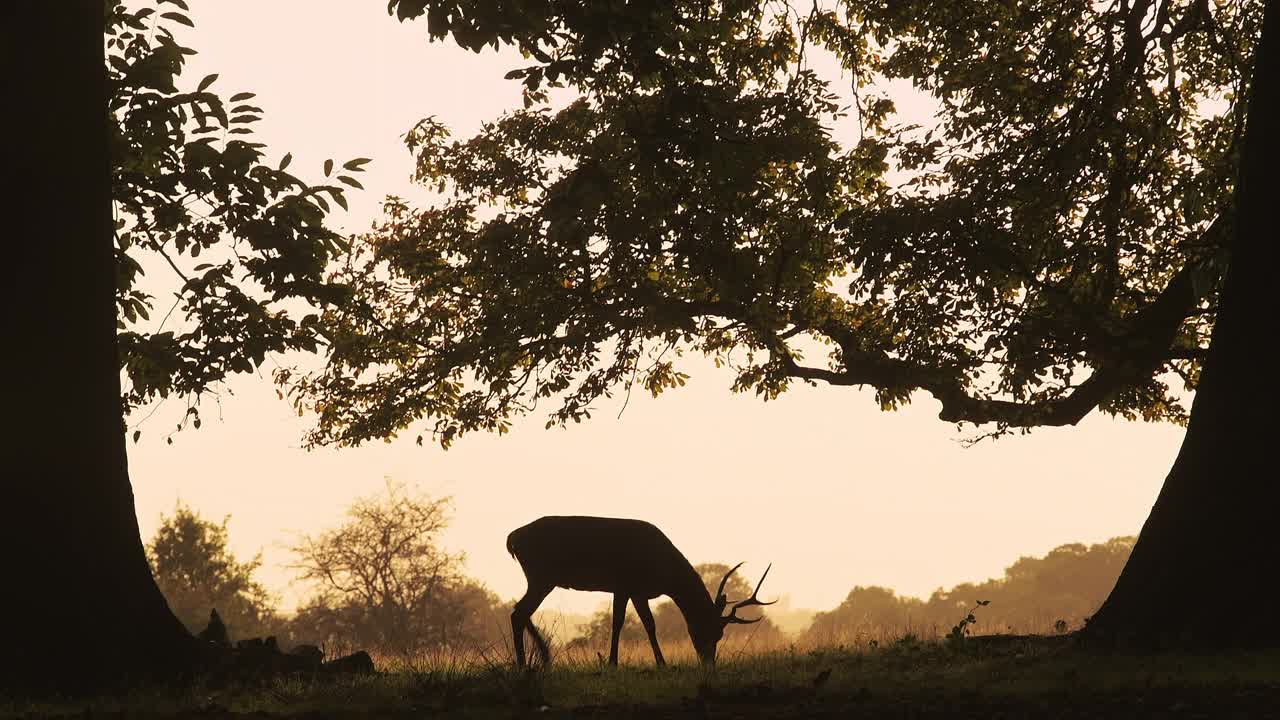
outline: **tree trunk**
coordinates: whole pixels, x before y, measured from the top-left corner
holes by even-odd
[[[1236,227],[1217,320],[1184,442],[1115,588],[1085,629],[1084,639],[1101,644],[1183,648],[1280,647],[1280,625],[1275,616],[1275,575],[1280,569],[1280,485],[1277,479],[1273,432],[1276,395],[1273,356],[1265,347],[1276,327],[1275,274],[1274,189],[1268,189],[1268,171],[1280,167],[1273,113],[1280,99],[1276,97],[1273,45],[1277,21],[1274,2],[1267,2],[1262,41],[1256,52],[1236,198]]]
[[[5,439],[8,477],[3,485],[4,626],[0,689],[91,689],[172,669],[196,647],[157,589],[144,555],[128,475],[116,341],[113,244],[102,0],[77,2],[21,1],[4,4],[7,114],[20,122],[9,138],[6,174],[14,180],[5,217],[12,261],[6,277],[14,291],[6,305],[6,354],[9,364],[7,413],[15,425]]]

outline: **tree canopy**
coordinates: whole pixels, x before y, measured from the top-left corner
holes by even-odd
[[[164,517],[147,550],[153,574],[171,609],[189,630],[196,633],[208,623],[211,610],[217,610],[233,639],[266,636],[282,624],[275,610],[276,600],[254,576],[262,563],[260,554],[245,562],[238,561],[228,547],[228,517],[219,524],[205,519],[180,503],[172,516]]]
[[[499,628],[508,627],[500,601],[492,592],[463,573],[464,555],[449,553],[440,547],[440,536],[449,523],[449,498],[430,498],[388,478],[384,493],[355,500],[347,510],[347,518],[340,526],[315,535],[304,535],[293,548],[299,579],[309,582],[317,590],[293,622],[295,634],[331,643],[342,642],[408,656],[428,650],[477,650],[498,641]]]
[[[131,8],[119,0],[107,0],[105,32],[116,277],[119,356],[127,381],[122,393],[126,412],[155,399],[173,396],[187,400],[187,412],[180,426],[200,424],[199,397],[231,374],[251,371],[263,364],[266,354],[317,348],[317,307],[344,299],[342,287],[326,282],[325,269],[348,247],[345,239],[324,223],[333,203],[346,208],[345,190],[361,184],[353,177],[368,160],[360,157],[346,162],[335,175],[333,160],[324,162],[325,183],[310,185],[287,171],[293,157],[287,153],[274,168],[264,163],[265,145],[253,140],[252,126],[264,113],[251,92],[236,92],[225,99],[211,89],[219,75],[207,75],[192,87],[181,77],[186,59],[197,51],[179,44],[174,28],[193,25],[181,0],[161,0],[157,7]],[[170,280],[143,279],[147,268],[173,272]],[[157,298],[155,290],[171,291],[171,298]]]
[[[506,431],[512,419],[550,401],[548,426],[589,418],[595,401],[638,386],[654,394],[684,383],[681,354],[702,352],[733,371],[733,389],[773,398],[797,381],[872,386],[881,407],[892,410],[922,391],[941,403],[941,419],[1009,429],[1075,423],[1095,408],[1129,418],[1186,422],[1181,392],[1195,388],[1213,322],[1234,212],[1232,201],[1251,59],[1260,32],[1262,4],[1191,1],[959,3],[848,0],[805,7],[786,2],[587,3],[567,0],[520,3],[520,11],[488,3],[393,0],[389,6],[402,20],[425,16],[428,33],[473,49],[515,43],[531,63],[507,74],[524,85],[524,103],[463,140],[429,117],[405,136],[417,159],[416,180],[441,192],[439,202],[421,209],[390,197],[382,223],[356,243],[334,280],[351,288],[352,300],[323,313],[329,363],[321,373],[280,372],[296,403],[319,411],[310,443],[348,445],[397,434],[420,423],[444,446],[469,430]],[[936,121],[927,127],[900,123],[885,87],[907,80],[937,103]],[[836,60],[853,99],[842,98],[815,58]],[[856,143],[835,140],[842,123],[856,125]]]

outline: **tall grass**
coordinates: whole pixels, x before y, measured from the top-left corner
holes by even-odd
[[[1280,652],[1214,655],[1101,656],[1082,654],[1065,638],[990,643],[971,638],[959,643],[930,640],[909,633],[890,640],[887,634],[858,645],[784,649],[726,654],[714,668],[697,664],[691,651],[672,649],[668,668],[655,668],[647,646],[627,646],[621,667],[608,667],[597,653],[561,650],[550,667],[528,672],[514,669],[508,647],[496,645],[467,652],[425,653],[415,657],[382,657],[381,673],[371,676],[294,675],[220,687],[205,679],[182,687],[140,689],[126,695],[71,701],[0,699],[0,717],[50,717],[80,715],[90,708],[94,714],[184,716],[195,714],[258,713],[323,716],[339,712],[346,715],[501,717],[542,709],[596,708],[595,714],[621,709],[633,715],[637,705],[682,708],[712,704],[793,708],[825,703],[841,707],[872,697],[888,703],[943,702],[950,696],[971,703],[988,696],[998,703],[1020,698],[1055,698],[1205,688],[1230,695],[1243,691],[1280,694]]]

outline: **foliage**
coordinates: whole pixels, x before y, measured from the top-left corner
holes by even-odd
[[[747,625],[734,624],[726,626],[722,648],[729,653],[750,650],[759,651],[782,646],[786,637],[767,616],[758,623]],[[690,645],[687,625],[677,606],[671,600],[662,600],[652,608],[657,636],[665,652],[674,646]],[[593,615],[591,620],[569,644],[569,650],[593,649],[607,653],[612,633],[612,603],[608,603]],[[648,648],[648,639],[632,608],[628,604],[627,619],[620,637],[620,644]],[[695,566],[710,594],[715,592],[721,579],[731,566],[720,563],[706,563]],[[751,595],[752,588],[746,579],[736,573],[726,583],[725,592],[731,602],[743,599]],[[749,609],[744,611],[742,617],[752,620],[760,614]]]
[[[286,171],[292,158],[288,153],[275,168],[264,164],[264,145],[252,140],[252,126],[264,114],[249,92],[238,92],[225,99],[210,89],[219,77],[214,73],[191,85],[181,78],[185,59],[197,51],[180,45],[171,28],[191,25],[183,0],[160,0],[157,6],[133,10],[119,0],[106,0],[107,81],[111,127],[112,195],[114,202],[120,362],[127,379],[123,400],[126,412],[157,398],[176,396],[187,400],[188,409],[179,428],[191,421],[199,427],[199,397],[230,374],[254,371],[269,353],[316,349],[318,314],[297,315],[297,310],[343,301],[347,291],[324,278],[325,268],[347,248],[347,241],[324,224],[331,202],[346,208],[345,187],[361,187],[353,176],[368,159],[349,160],[332,180],[312,186]],[[163,263],[177,278],[167,285],[142,275]],[[171,304],[148,291],[176,285]],[[151,321],[159,301],[164,314],[159,323]],[[334,162],[325,161],[324,177],[332,176]]]
[[[1110,592],[1133,547],[1134,537],[1122,537],[1089,546],[1077,543],[1059,546],[1041,558],[1023,557],[1005,570],[1003,577],[977,583],[963,583],[948,590],[938,589],[927,600],[898,596],[890,589],[878,587],[855,587],[838,607],[818,614],[800,639],[805,644],[819,646],[896,636],[904,632],[946,628],[961,634],[1003,632],[1046,633],[1080,626],[1099,607]],[[970,608],[974,603],[983,608],[981,623]],[[960,624],[954,623],[957,613],[963,618]]]
[[[323,313],[329,363],[322,373],[279,372],[300,409],[319,403],[312,443],[352,444],[393,435],[422,421],[442,445],[477,428],[504,433],[512,419],[551,398],[550,426],[590,417],[593,401],[639,386],[655,395],[685,382],[678,360],[687,349],[705,353],[734,371],[733,389],[772,398],[797,381],[873,386],[881,407],[893,410],[923,390],[942,404],[942,419],[1015,428],[1074,423],[1093,409],[1150,420],[1186,420],[1170,372],[1194,389],[1216,309],[1248,73],[1260,23],[1260,4],[1182,1],[957,3],[845,0],[800,11],[785,2],[584,3],[550,0],[518,4],[393,0],[389,5],[402,20],[424,15],[432,38],[451,37],[466,48],[514,42],[534,63],[507,75],[523,83],[525,108],[504,114],[462,141],[430,117],[407,133],[420,182],[444,194],[437,205],[420,210],[391,197],[383,221],[357,244],[338,281],[352,289],[353,300]],[[900,78],[929,93],[939,110],[932,128],[898,125],[884,86]],[[833,86],[808,60],[834,56],[853,83],[857,142],[835,141],[845,112]],[[554,104],[548,88],[561,88],[576,99]]]
[[[447,527],[449,500],[413,494],[402,484],[388,479],[384,494],[357,499],[347,511],[347,520],[338,527],[315,536],[304,535],[294,550],[301,579],[312,582],[318,590],[291,623],[293,635],[315,642],[354,645],[408,656],[429,649],[463,649],[488,644],[507,623],[496,595],[462,574],[463,555],[447,553],[439,547],[439,535]]]
[[[972,626],[976,625],[977,621],[975,613],[979,607],[983,607],[990,604],[990,600],[978,600],[973,608],[969,609],[961,620],[955,625],[951,629],[946,636],[947,642],[953,646],[961,644],[970,633]]]
[[[274,609],[275,598],[253,577],[262,564],[260,554],[247,562],[238,561],[228,547],[228,516],[219,524],[205,519],[184,505],[178,503],[172,516],[162,517],[161,524],[146,551],[157,583],[173,611],[189,630],[199,633],[209,620],[211,610],[216,609],[230,632],[233,640],[272,634],[281,622]]]

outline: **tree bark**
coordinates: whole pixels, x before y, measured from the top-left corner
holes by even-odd
[[[22,0],[4,5],[8,115],[20,122],[9,138],[11,190],[7,196],[8,251],[17,256],[7,275],[14,290],[6,306],[6,353],[10,421],[17,421],[5,440],[7,478],[2,487],[5,628],[0,690],[93,689],[173,669],[179,659],[191,657],[195,642],[169,609],[151,574],[140,537],[128,472],[116,342],[115,281],[102,0],[60,2]]]
[[[1256,52],[1236,195],[1236,222],[1219,311],[1184,442],[1114,590],[1086,627],[1084,639],[1106,646],[1124,645],[1194,649],[1245,647],[1280,647],[1280,625],[1275,616],[1275,576],[1280,567],[1280,497],[1273,433],[1276,396],[1273,357],[1265,346],[1276,328],[1274,207],[1275,190],[1268,188],[1268,172],[1280,167],[1273,115],[1277,103],[1273,54],[1277,21],[1274,1],[1268,0],[1261,42]]]

